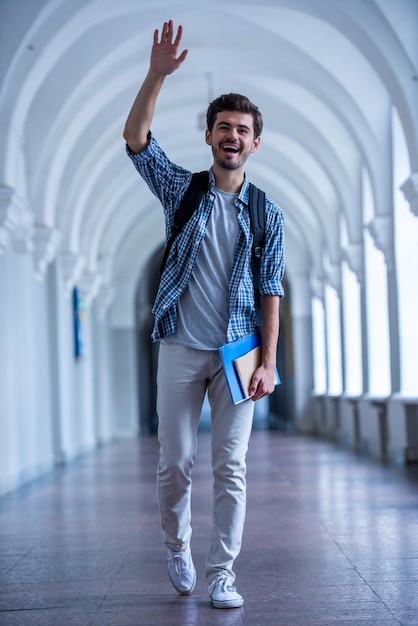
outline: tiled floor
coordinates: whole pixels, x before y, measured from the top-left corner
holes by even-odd
[[[199,578],[194,594],[188,597],[177,595],[168,580],[161,538],[155,484],[157,444],[153,437],[110,445],[47,478],[0,500],[0,625],[5,626],[132,626],[287,626],[330,625],[371,626],[418,625],[418,469],[387,467],[321,441],[265,432],[253,432],[248,459],[248,510],[243,549],[236,565],[238,588],[246,600],[242,609],[219,610],[211,608],[202,574],[210,527],[211,482],[209,460],[209,434],[201,433],[198,461],[194,471],[193,496],[194,533],[192,545]]]

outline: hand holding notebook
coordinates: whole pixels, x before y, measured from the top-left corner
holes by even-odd
[[[249,391],[252,377],[255,371],[261,364],[261,338],[259,332],[256,332],[224,345],[219,349],[232,400],[236,404],[250,398]],[[275,375],[275,385],[280,384],[280,377],[276,368]]]
[[[234,359],[234,364],[243,395],[245,399],[251,398],[249,391],[253,375],[255,371],[261,364],[261,346],[258,345],[247,353]]]

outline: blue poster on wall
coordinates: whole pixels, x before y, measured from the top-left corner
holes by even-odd
[[[80,359],[84,357],[84,331],[85,315],[84,302],[79,290],[75,287],[73,290],[73,310],[74,332],[74,354],[76,359]]]

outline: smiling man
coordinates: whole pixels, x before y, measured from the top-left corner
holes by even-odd
[[[228,94],[217,99],[211,106],[208,113],[208,128],[206,132],[206,143],[211,146],[214,159],[214,169],[227,170],[241,170],[250,154],[257,150],[260,142],[260,135],[255,136],[255,125],[253,115],[260,117],[258,110],[254,107],[253,113],[243,113],[238,110],[226,110],[216,111],[221,107],[236,107],[253,109],[250,102],[245,102],[242,96],[235,94]]]
[[[233,566],[241,547],[246,505],[246,456],[252,425],[254,402],[274,391],[276,355],[279,327],[279,302],[283,292],[284,248],[283,217],[279,206],[267,197],[265,205],[265,233],[260,268],[260,288],[263,325],[260,329],[263,360],[252,376],[249,400],[236,405],[232,402],[219,354],[220,346],[252,332],[257,328],[251,265],[252,236],[248,209],[249,184],[245,174],[245,164],[249,156],[258,150],[263,119],[257,107],[245,96],[231,93],[218,97],[208,107],[205,139],[213,154],[213,164],[209,171],[209,186],[197,209],[174,241],[164,268],[153,309],[154,319],[153,339],[160,342],[157,378],[157,406],[160,453],[158,469],[158,488],[162,526],[170,580],[180,594],[189,594],[195,589],[196,573],[191,552],[191,476],[196,454],[198,428],[203,401],[207,392],[211,410],[213,493],[213,529],[206,562],[206,573],[211,601],[215,608],[237,608],[243,605],[243,598],[236,590]],[[166,235],[170,235],[175,214],[192,178],[191,172],[171,162],[162,150],[150,130],[157,99],[165,79],[185,61],[188,50],[177,55],[183,31],[180,25],[175,38],[172,20],[163,24],[161,35],[155,30],[148,73],[129,113],[124,132],[128,154],[136,168],[163,206],[166,222]]]

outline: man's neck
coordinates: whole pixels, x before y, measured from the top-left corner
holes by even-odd
[[[233,193],[237,193],[240,191],[242,184],[244,180],[244,170],[240,168],[241,169],[235,170],[228,170],[221,168],[214,164],[213,167],[213,172],[214,174],[216,187],[226,192]]]

